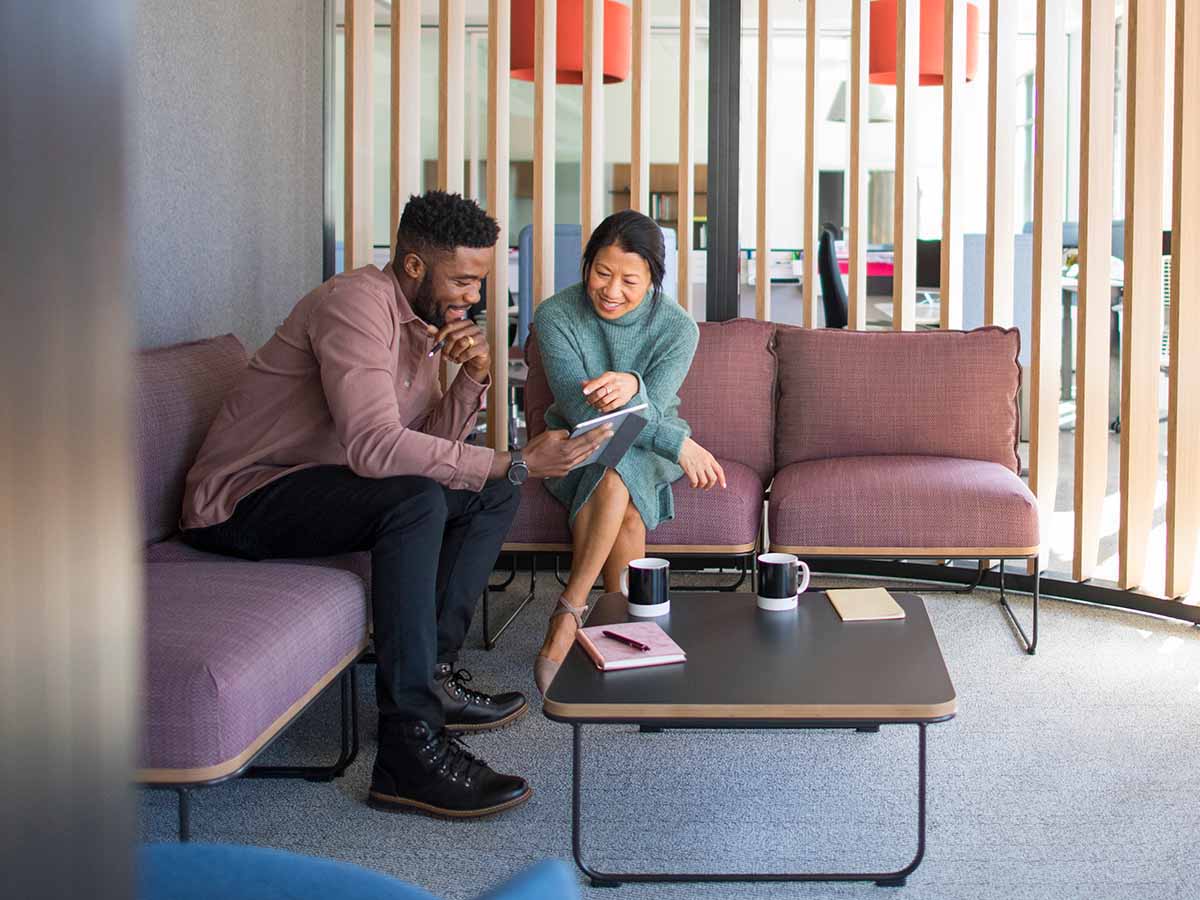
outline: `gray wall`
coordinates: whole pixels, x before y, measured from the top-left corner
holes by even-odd
[[[132,89],[129,177],[132,276],[139,345],[150,347],[232,331],[252,348],[264,342],[298,299],[321,281],[323,193],[323,0],[146,0],[138,4]]]

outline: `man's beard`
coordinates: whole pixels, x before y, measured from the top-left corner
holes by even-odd
[[[413,298],[410,302],[413,309],[423,321],[440,329],[445,325],[444,311],[434,298],[428,274],[420,283]]]

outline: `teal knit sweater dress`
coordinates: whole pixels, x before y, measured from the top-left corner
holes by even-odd
[[[600,318],[587,298],[580,282],[550,297],[538,306],[534,321],[539,349],[554,401],[545,414],[548,429],[570,429],[581,422],[600,415],[582,395],[582,383],[608,371],[632,373],[639,379],[640,389],[628,405],[649,404],[642,414],[648,423],[616,468],[630,493],[631,499],[649,531],[675,516],[671,484],[684,474],[678,462],[681,445],[690,434],[689,425],[677,415],[679,404],[678,391],[691,365],[698,344],[699,328],[688,313],[664,295],[655,304],[649,295],[633,310],[613,321]],[[545,479],[546,488],[570,510],[571,523],[604,475],[605,466],[596,463],[573,471],[561,479]]]

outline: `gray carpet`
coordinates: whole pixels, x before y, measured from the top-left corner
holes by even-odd
[[[1200,825],[1200,631],[1187,625],[1058,601],[1044,602],[1041,650],[1033,659],[1020,652],[991,591],[969,595],[924,593],[960,701],[958,718],[929,729],[928,847],[924,862],[898,896],[917,898],[1195,898],[1195,838]],[[915,848],[916,728],[892,726],[875,735],[841,731],[640,733],[632,727],[586,731],[585,851],[595,866],[717,870],[900,868]],[[570,729],[543,718],[537,701],[527,717],[508,731],[473,738],[468,743],[496,768],[525,775],[536,793],[524,807],[492,819],[457,824],[373,811],[363,803],[375,744],[372,668],[361,668],[364,749],[357,762],[337,783],[238,781],[196,792],[193,807],[194,839],[263,845],[345,860],[402,877],[447,898],[474,897],[503,877],[544,856],[570,860]],[[484,688],[519,688],[535,696],[530,666],[553,598],[548,585],[491,654],[479,649],[478,622],[462,661]],[[881,889],[868,884],[628,885],[613,893],[585,887],[584,895],[608,898],[875,897]],[[325,696],[270,752],[272,761],[312,761],[334,752],[337,699]],[[147,790],[141,794],[141,831],[145,841],[174,839],[175,795]],[[1022,596],[1013,604],[1027,617],[1030,603]]]

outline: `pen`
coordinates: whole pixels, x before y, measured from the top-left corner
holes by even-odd
[[[652,650],[650,646],[646,644],[609,630],[603,630],[602,633],[605,636],[644,652]]]
[[[447,340],[443,338],[435,343],[428,353],[426,358],[431,358],[443,348]]]

